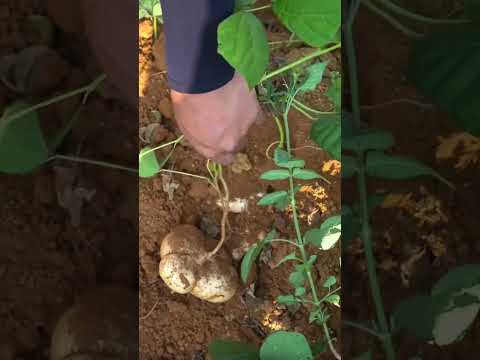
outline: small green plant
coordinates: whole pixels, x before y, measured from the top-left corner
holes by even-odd
[[[252,89],[259,84],[260,101],[270,106],[280,134],[280,139],[274,153],[274,162],[278,167],[263,174],[261,180],[288,180],[288,189],[267,194],[258,202],[260,206],[273,206],[282,211],[291,207],[296,236],[295,240],[279,239],[275,231],[270,232],[265,238],[250,249],[243,258],[241,269],[241,277],[245,282],[253,265],[265,247],[272,242],[282,242],[292,245],[292,253],[282,260],[277,266],[289,261],[295,263],[295,270],[288,278],[293,288],[292,293],[280,296],[276,301],[289,307],[304,306],[310,310],[309,321],[323,327],[326,341],[312,346],[302,333],[282,331],[275,332],[266,338],[260,349],[247,344],[222,340],[214,341],[208,349],[213,360],[225,360],[235,358],[262,360],[307,360],[326,350],[322,345],[327,344],[335,357],[340,360],[327,325],[328,320],[327,303],[339,306],[340,300],[336,278],[330,276],[321,287],[314,281],[313,270],[318,256],[307,253],[310,247],[328,250],[336,244],[341,234],[341,216],[333,216],[325,221],[320,228],[302,232],[297,210],[296,195],[300,187],[294,182],[301,180],[325,179],[314,170],[306,169],[304,160],[294,158],[291,146],[288,119],[290,110],[294,108],[313,120],[325,117],[321,121],[334,122],[329,134],[315,122],[311,132],[315,141],[324,136],[330,140],[323,148],[338,159],[340,154],[340,129],[339,110],[341,79],[337,75],[332,81],[332,89],[329,94],[335,106],[334,112],[326,113],[310,108],[297,99],[297,95],[314,90],[322,79],[327,63],[318,61],[304,70],[304,64],[341,47],[338,37],[341,19],[341,0],[320,1],[314,0],[273,0],[271,4],[253,8],[254,0],[237,1],[236,13],[223,21],[218,30],[219,53],[238,71],[244,76]],[[315,48],[309,55],[266,74],[269,63],[270,49],[264,24],[252,13],[271,8],[280,21],[301,41]],[[292,81],[286,90],[277,90],[271,79],[287,72],[292,73]],[[276,114],[281,114],[282,122]]]
[[[426,36],[408,28],[391,14],[430,24],[446,24],[461,25],[478,18],[479,11],[478,2],[466,0],[467,17],[462,19],[433,19],[413,13],[388,0],[354,0],[349,3],[343,32],[350,79],[352,110],[351,114],[344,113],[342,119],[342,175],[344,179],[356,178],[359,202],[355,204],[342,204],[342,217],[344,228],[342,242],[344,247],[359,234],[364,246],[369,280],[376,313],[376,320],[373,327],[345,320],[343,324],[356,328],[374,336],[382,343],[387,360],[393,360],[397,358],[393,337],[401,330],[410,332],[425,340],[441,345],[450,344],[460,339],[478,314],[480,306],[480,266],[474,264],[463,266],[452,270],[435,284],[430,293],[409,298],[401,302],[389,318],[385,312],[376,270],[376,261],[373,250],[369,212],[381,202],[378,196],[369,196],[367,192],[367,177],[375,177],[394,180],[409,179],[421,176],[432,176],[453,189],[451,184],[432,169],[415,160],[390,154],[394,141],[393,136],[388,132],[363,126],[360,117],[359,92],[352,26],[361,3],[385,19],[408,36],[417,38],[410,66],[410,76],[419,89],[452,114],[463,127],[475,134],[479,134],[478,119],[478,93],[470,90],[479,69],[467,62],[458,67],[460,57],[471,58],[471,51],[478,51],[478,28],[463,27]],[[372,359],[372,352],[368,351],[357,358],[364,360]]]
[[[31,105],[24,101],[19,100],[8,106],[0,118],[0,172],[11,174],[26,174],[51,161],[58,160],[65,160],[112,168],[132,172],[137,172],[137,170],[124,166],[101,161],[73,156],[58,154],[57,150],[71,130],[78,118],[91,93],[95,91],[101,82],[105,79],[105,75],[101,75],[89,84],[78,89],[60,95],[37,104]],[[83,99],[70,121],[66,123],[56,136],[50,139],[46,138],[41,129],[37,110],[79,94],[83,94]]]
[[[341,358],[334,346],[327,324],[329,317],[326,304],[340,306],[339,286],[335,277],[331,276],[325,280],[320,288],[314,280],[314,269],[318,256],[309,254],[308,249],[312,247],[325,251],[335,247],[341,235],[341,216],[335,215],[325,220],[320,227],[303,233],[299,219],[296,198],[300,186],[294,183],[298,180],[319,180],[328,181],[315,171],[305,168],[305,162],[294,157],[291,147],[288,117],[295,97],[299,92],[315,89],[322,78],[321,74],[310,71],[300,86],[297,86],[297,78],[294,74],[292,86],[288,89],[282,117],[281,134],[284,139],[275,150],[274,159],[277,169],[270,170],[261,175],[262,180],[273,181],[288,180],[288,189],[266,194],[257,204],[261,206],[274,206],[280,210],[291,209],[296,236],[294,240],[280,239],[274,229],[264,239],[249,249],[242,260],[241,271],[241,279],[246,283],[253,265],[265,247],[274,242],[282,242],[292,246],[292,252],[278,263],[277,267],[288,262],[294,263],[294,270],[289,277],[289,281],[293,288],[292,293],[277,297],[277,303],[291,307],[306,306],[310,311],[309,322],[322,326],[329,349],[337,360]],[[302,333],[279,331],[269,335],[260,349],[230,341],[215,341],[210,346],[210,352],[214,360],[231,359],[233,355],[243,356],[247,359],[259,359],[263,360],[276,359],[292,360],[297,359],[313,359],[316,354],[325,351],[324,347],[311,345]],[[326,146],[332,154],[336,153],[340,139],[340,133],[330,133],[330,144]],[[311,131],[314,139],[327,136],[324,132],[316,129]]]

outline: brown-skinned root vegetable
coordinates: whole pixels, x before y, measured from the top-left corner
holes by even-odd
[[[215,246],[215,241],[206,238],[200,230],[191,225],[180,225],[164,238],[161,245],[160,254],[161,258],[159,269],[160,276],[169,288],[175,292],[182,294],[189,293],[200,299],[214,303],[221,303],[226,302],[234,296],[239,287],[239,280],[238,275],[232,263],[232,259],[226,251],[222,249],[212,257],[207,256]]]
[[[138,297],[132,290],[110,286],[98,289],[88,294],[82,298],[60,318],[53,333],[49,360],[130,360],[137,358],[138,344],[138,314],[136,310],[138,306]]]

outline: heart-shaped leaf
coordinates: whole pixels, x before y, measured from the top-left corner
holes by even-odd
[[[257,244],[251,247],[244,256],[242,260],[241,269],[241,278],[244,283],[246,283],[249,277],[250,272],[253,265],[256,260],[266,245],[277,236],[276,230],[272,230],[271,232],[266,235],[264,239],[263,239]]]
[[[341,24],[341,1],[337,0],[273,0],[273,10],[280,20],[289,30],[311,46],[319,48],[331,42],[335,41],[337,33]]]
[[[263,25],[259,19],[251,13],[240,11],[230,16],[221,23],[218,29],[218,52],[225,58],[227,62],[243,75],[247,81],[250,88],[254,88],[258,84],[265,72],[267,68],[269,60],[269,49],[266,31]]]
[[[397,156],[393,156],[387,155],[381,152],[371,152],[367,154],[366,165],[366,171],[369,176],[379,177],[389,179],[409,179],[421,176],[431,176],[436,178],[448,185],[448,186],[453,187],[450,183],[429,167],[415,160]]]
[[[18,101],[8,107],[0,119],[0,172],[12,174],[25,174],[33,170],[44,163],[48,160],[48,149],[41,129],[39,123],[38,114],[34,111],[29,112],[18,118],[11,120],[8,118],[16,113],[26,110],[30,107],[28,104]]]
[[[478,85],[480,81],[480,48],[479,44],[480,30],[477,26],[469,26],[435,33],[420,40],[415,44],[409,70],[410,77],[422,93],[429,97],[441,108],[450,113],[462,128],[476,136],[480,136],[480,123],[479,119],[480,109],[480,91],[478,91]],[[472,12],[474,5],[471,1],[469,8]]]
[[[311,138],[335,160],[341,160],[341,122],[339,114],[332,114],[331,116],[325,117],[315,121],[312,126],[311,133]]]
[[[337,215],[336,216],[332,216],[325,220],[318,229],[313,229],[306,232],[305,237],[305,241],[322,249],[323,250],[328,250],[332,248],[337,243],[340,238],[341,234],[341,227],[342,217]]]
[[[154,150],[149,147],[145,147],[140,151],[139,158],[139,176],[143,178],[153,177],[162,169],[158,161]]]
[[[313,360],[313,356],[312,351],[308,342],[304,335],[299,333],[293,332],[279,331],[270,335],[263,344],[260,350],[260,356],[261,360]]]
[[[328,63],[329,62],[320,62],[309,66],[306,70],[307,76],[303,83],[300,87],[300,92],[305,92],[314,91],[322,81],[324,72]]]

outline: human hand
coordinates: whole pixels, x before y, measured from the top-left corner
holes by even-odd
[[[177,123],[185,138],[190,142],[194,149],[207,158],[223,164],[230,164],[234,159],[235,153],[239,151],[244,144],[248,129],[257,121],[261,121],[261,110],[254,90],[250,90],[245,79],[237,72],[231,81],[222,87],[207,93],[197,94],[188,94],[171,91],[171,97]]]

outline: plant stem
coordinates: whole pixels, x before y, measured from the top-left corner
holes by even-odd
[[[295,40],[288,40],[276,41],[268,42],[268,44],[272,46],[277,45],[281,45],[285,44],[289,45],[295,43],[303,43],[303,41],[298,39],[293,39]]]
[[[307,264],[309,260],[305,247],[305,245],[300,227],[296,203],[296,198],[294,188],[294,179],[292,170],[288,170],[290,174],[289,179],[289,185],[291,197],[291,203],[293,218],[297,241],[297,245],[300,251],[303,262]],[[306,274],[314,302],[316,307],[320,306],[319,299],[315,283],[310,268],[306,268]],[[287,151],[291,157],[291,151],[290,137],[289,130],[288,115],[292,101],[290,101],[286,108],[284,115],[284,126],[286,135]],[[341,358],[333,345],[326,323],[324,323],[323,328],[331,351],[336,359],[340,360]],[[297,92],[296,91],[290,100],[294,99]]]
[[[263,10],[271,8],[272,5],[270,4],[268,5],[262,6],[255,8],[247,9],[244,11],[249,12],[254,12]]]
[[[344,36],[346,58],[347,58],[348,73],[351,96],[352,110],[352,116],[354,124],[358,127],[360,127],[360,104],[359,93],[358,80],[357,63],[355,47],[354,46],[353,33],[352,29],[353,25],[353,19],[351,23],[347,23],[343,30]]]
[[[372,329],[371,329],[364,325],[360,323],[355,322],[346,320],[342,320],[342,323],[347,326],[351,327],[356,328],[363,331],[380,339],[384,338],[383,337],[383,335],[379,333]]]
[[[49,150],[51,154],[55,153],[57,149],[62,143],[65,138],[71,130],[77,121],[83,109],[83,105],[80,105],[77,109],[72,117],[64,126],[60,132],[53,140],[49,146]]]
[[[223,204],[223,211],[221,223],[221,238],[216,247],[212,251],[207,254],[206,260],[210,259],[215,256],[222,247],[225,241],[226,237],[226,225],[228,220],[229,208],[229,203],[230,195],[228,186],[223,176],[223,169],[222,165],[218,164],[218,178],[222,184],[223,190],[223,195],[221,191],[217,181],[217,188],[219,193],[220,199]]]
[[[298,60],[284,66],[270,73],[265,75],[259,82],[263,82],[267,80],[291,69],[304,63],[317,57],[325,54],[335,50],[341,48],[341,44],[339,43],[325,49],[318,49],[310,54]]]
[[[88,94],[95,90],[98,86],[106,77],[106,75],[101,75],[91,83],[87,85],[72,91],[63,94],[39,103],[30,107],[26,109],[15,113],[3,119],[6,123],[17,119],[22,117],[31,112],[36,110],[64,100],[66,99],[83,93]],[[83,101],[85,103],[85,96]]]
[[[396,356],[394,350],[391,336],[389,330],[384,309],[378,281],[372,243],[368,209],[366,179],[365,169],[363,163],[363,155],[359,162],[359,169],[357,177],[357,186],[360,198],[361,214],[361,237],[363,242],[367,265],[370,286],[381,331],[382,333],[389,334],[381,339],[387,356],[387,360],[395,360]],[[350,86],[352,101],[352,111],[354,122],[357,127],[361,126],[360,113],[359,90],[356,54],[354,46],[352,33],[354,18],[354,14],[349,14],[353,16],[349,20],[344,29],[344,34],[346,45],[346,50],[347,62],[350,80]]]
[[[210,183],[211,185],[211,183],[210,179],[204,176],[192,174],[184,172],[174,170],[166,169],[162,169],[158,172],[162,173],[162,172],[166,173],[170,173],[184,176],[188,176],[190,177],[204,180]]]
[[[433,18],[414,13],[404,8],[389,0],[377,0],[388,9],[396,13],[409,19],[429,24],[463,24],[471,22],[467,19],[441,19]]]
[[[279,133],[280,138],[279,141],[279,147],[282,148],[284,147],[285,137],[285,135],[283,127],[280,120],[275,113],[274,115],[273,113],[273,117],[276,123]]]
[[[150,153],[168,146],[173,145],[174,147],[183,140],[184,136],[182,135],[177,138],[177,139],[161,145],[155,147],[143,152],[140,154],[139,155],[139,159],[146,155]]]
[[[304,110],[304,109],[297,105],[298,104],[293,103],[292,105],[295,109],[306,117],[310,120],[316,120],[316,118],[311,115]]]
[[[56,154],[50,157],[47,161],[59,160],[63,160],[94,165],[104,167],[121,170],[133,173],[138,173],[138,169],[112,163],[85,158],[79,157]]]
[[[296,99],[294,99],[293,102],[295,104],[307,111],[311,112],[315,114],[322,115],[326,115],[335,114],[335,112],[323,112],[312,108],[303,103]]]
[[[413,38],[420,38],[424,36],[422,34],[418,33],[404,25],[389,14],[375,5],[369,0],[362,0],[365,5],[373,12],[382,17],[394,27],[398,30],[402,32],[406,35]]]
[[[327,339],[327,342],[329,346],[330,350],[334,356],[337,360],[340,360],[341,358],[340,354],[338,353],[333,345],[333,343],[330,336],[328,327],[327,327],[326,323],[323,323],[323,328],[325,335]]]
[[[385,351],[387,356],[387,360],[393,360],[396,358],[390,333],[385,313],[378,279],[376,269],[376,263],[373,251],[373,246],[371,236],[371,231],[370,227],[367,197],[366,176],[362,158],[359,162],[359,167],[357,179],[357,187],[359,192],[360,198],[361,221],[362,225],[361,230],[361,236],[364,246],[364,250],[366,259],[368,276],[377,317],[380,329],[383,334],[388,334],[382,340]]]

